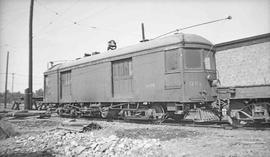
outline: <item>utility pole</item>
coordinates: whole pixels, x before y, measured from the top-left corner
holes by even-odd
[[[12,73],[12,94],[14,91],[14,74],[16,73]]]
[[[7,91],[8,77],[8,72],[9,58],[9,50],[7,53],[6,69],[6,75],[5,86],[5,90],[4,103],[4,107],[6,110],[7,102]]]
[[[33,53],[32,42],[33,36],[32,38],[33,17],[33,12],[34,4],[34,0],[30,0],[30,8],[29,25],[29,76],[27,96],[28,96],[28,102],[26,106],[25,105],[25,109],[29,109],[28,110],[32,108],[32,90],[33,86],[32,88],[33,82],[32,84],[33,72],[33,64],[32,66],[33,60],[33,56],[32,52]],[[27,102],[26,100],[25,102]]]

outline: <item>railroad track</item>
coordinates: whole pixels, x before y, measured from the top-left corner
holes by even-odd
[[[261,124],[256,124],[245,126],[233,126],[228,123],[229,122],[223,121],[213,121],[199,122],[188,120],[183,120],[179,122],[176,121],[172,119],[167,119],[161,123],[153,123],[153,121],[149,120],[126,120],[118,118],[119,119],[107,119],[95,117],[81,117],[81,119],[89,120],[94,121],[112,121],[122,123],[135,123],[139,124],[158,125],[177,126],[193,127],[210,128],[222,129],[231,130],[255,130],[270,130],[270,125],[269,123]],[[61,116],[57,115],[57,116],[67,118],[73,119],[76,117],[66,116]],[[78,118],[79,117],[75,118],[78,119]]]
[[[184,120],[180,122],[176,122],[175,120],[169,119],[166,120],[162,123],[153,123],[150,121],[135,121],[131,120],[127,121],[122,119],[111,119],[93,118],[83,118],[83,119],[95,121],[108,121],[108,122],[112,121],[122,123],[132,123],[141,124],[156,125],[175,126],[195,127],[208,128],[222,129],[229,130],[269,130],[270,132],[270,124],[261,124],[263,125],[256,124],[248,126],[233,126],[228,123],[229,122],[222,121],[218,121],[200,122],[195,122],[188,120]]]
[[[113,121],[121,123],[135,123],[140,124],[159,125],[178,126],[196,127],[209,128],[223,129],[230,130],[240,130],[238,129],[245,130],[270,130],[270,123],[256,123],[244,126],[234,126],[230,125],[227,121],[217,121],[219,120],[212,121],[198,122],[190,120],[183,120],[179,122],[174,121],[176,120],[171,119],[167,119],[161,123],[154,123],[150,120],[129,120],[131,119],[126,120],[118,118],[119,119],[111,119],[113,118],[107,119],[95,117],[80,117],[83,119],[95,121]],[[76,117],[66,116],[59,116],[62,117],[68,118],[72,118],[74,119]],[[33,114],[31,110],[31,114],[27,115],[33,116]],[[57,113],[55,112],[54,112],[52,113]],[[77,116],[76,120],[78,118]]]
[[[186,122],[184,121],[179,123],[173,122],[166,122],[166,121],[160,125],[180,126],[196,127],[209,128],[213,128],[229,130],[270,130],[270,128],[269,124],[265,125],[249,126],[233,126],[231,125],[227,122],[221,121],[221,122],[216,121],[210,122]]]

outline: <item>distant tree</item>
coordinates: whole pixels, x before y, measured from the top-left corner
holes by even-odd
[[[3,103],[4,103],[5,93],[4,91],[2,94],[1,92],[0,98],[0,102]],[[11,95],[9,90],[7,90],[7,103],[11,102],[10,101],[10,95]]]
[[[25,96],[23,95],[25,94],[23,94],[19,92],[15,92],[11,93],[8,89],[7,92],[7,103],[11,103],[15,100],[17,100]],[[1,93],[0,94],[0,102],[3,103],[4,103],[5,92]]]
[[[12,103],[13,101],[17,101],[24,97],[24,94],[19,92],[20,91],[16,92],[11,93],[8,89],[7,94],[7,103]],[[3,92],[4,93],[0,93],[0,103],[4,103],[4,99],[5,93]]]
[[[43,94],[44,92],[42,88],[41,88],[37,90],[36,90],[34,94],[35,97],[43,97]]]

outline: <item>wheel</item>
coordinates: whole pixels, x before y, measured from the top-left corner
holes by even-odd
[[[74,118],[78,118],[79,116],[78,111],[75,109],[71,109],[70,114],[71,117]]]
[[[56,109],[57,114],[61,117],[63,114],[64,113],[64,109],[61,107],[60,107]]]
[[[248,123],[250,123],[252,121],[253,117],[253,113],[252,109],[254,105],[255,104],[245,104],[244,102],[240,101],[232,101],[230,105],[230,107],[228,111],[228,118],[227,116],[228,121],[232,126],[237,127],[242,127]]]
[[[172,117],[175,121],[179,122],[183,119],[184,119],[185,114],[173,114]]]
[[[152,118],[154,123],[162,123],[166,118],[166,114],[162,106],[158,104],[156,104],[150,107],[150,108],[152,111]]]
[[[100,114],[102,118],[106,119],[108,117],[109,111],[109,107],[102,107],[100,111],[102,113]]]

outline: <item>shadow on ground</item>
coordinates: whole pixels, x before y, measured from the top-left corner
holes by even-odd
[[[116,131],[117,136],[121,138],[127,137],[125,138],[140,139],[147,138],[154,139],[158,139],[162,141],[165,141],[170,140],[176,138],[190,138],[195,136],[199,136],[197,135],[201,134],[195,131],[191,131],[180,129],[166,129],[168,128],[162,129],[156,129],[141,128],[137,129],[128,129],[124,130]]]
[[[18,153],[4,154],[0,154],[0,157],[51,157],[55,156],[51,153],[46,151],[41,151],[43,152],[38,152]]]

